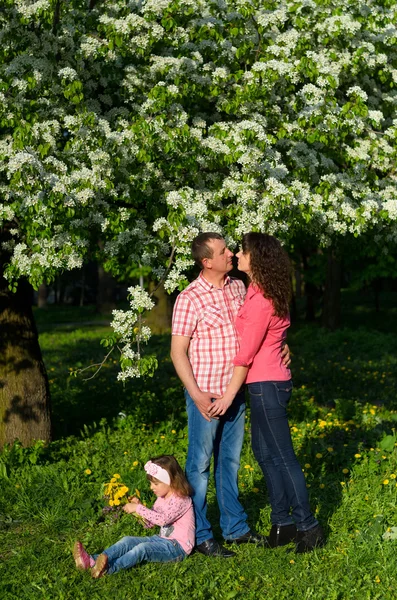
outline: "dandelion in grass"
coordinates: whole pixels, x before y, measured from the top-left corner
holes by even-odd
[[[328,446],[327,451],[331,453],[335,451],[334,450],[333,447],[329,447]]]
[[[305,468],[309,469],[311,467],[310,463],[305,463]]]
[[[323,483],[322,483],[318,486],[322,489],[326,488],[325,487],[325,484]]]
[[[252,489],[253,494],[254,493],[258,493],[259,491],[259,489],[255,487],[253,488]]]
[[[376,576],[374,581],[377,583],[380,583],[381,580],[380,579],[378,575]]]
[[[389,479],[385,479],[383,482],[383,486],[384,484],[385,486],[389,484]]]
[[[348,474],[349,472],[350,471],[346,468],[345,468],[341,471],[345,474]]]
[[[86,468],[84,472],[87,476],[88,475],[92,474],[92,471],[88,468],[87,469]]]
[[[353,456],[356,458],[361,458],[361,454],[357,453]]]
[[[316,456],[317,459],[321,459],[323,455],[321,454],[323,453],[317,453]]]
[[[396,474],[392,473],[390,476],[391,479],[396,479]]]

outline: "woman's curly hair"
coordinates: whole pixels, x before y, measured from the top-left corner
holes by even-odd
[[[291,266],[289,258],[286,252],[276,238],[270,235],[262,233],[251,232],[243,235],[242,246],[243,254],[250,253],[250,267],[252,280],[261,290],[265,298],[272,300],[274,307],[274,314],[280,317],[284,317],[288,315],[291,296]]]

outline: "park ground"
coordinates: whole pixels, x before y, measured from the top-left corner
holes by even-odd
[[[186,414],[181,387],[169,358],[169,334],[155,335],[149,345],[159,356],[159,368],[152,380],[117,383],[117,360],[109,360],[94,379],[86,381],[69,373],[103,359],[100,341],[110,330],[89,309],[50,309],[36,312],[41,345],[51,386],[54,440],[48,447],[39,442],[26,449],[17,444],[0,453],[0,596],[1,600],[99,599],[112,597],[118,600],[167,598],[281,600],[396,600],[397,499],[397,360],[396,293],[383,294],[380,313],[375,313],[370,294],[344,295],[343,327],[331,333],[314,324],[295,323],[288,338],[293,355],[294,393],[290,411],[290,424],[295,447],[307,480],[313,510],[325,529],[328,540],[326,547],[304,555],[296,555],[291,547],[268,550],[251,546],[236,547],[236,557],[230,560],[210,559],[196,553],[179,564],[158,565],[149,564],[95,581],[75,569],[71,551],[75,540],[80,538],[91,552],[103,549],[126,534],[145,535],[140,523],[131,516],[104,511],[103,484],[116,475],[134,494],[137,489],[148,506],[153,502],[142,467],[150,456],[171,452],[184,464],[187,446]],[[263,534],[270,530],[269,508],[263,479],[250,449],[249,407],[239,480],[241,497],[252,527]],[[211,481],[208,509],[216,537],[220,537],[214,486]]]

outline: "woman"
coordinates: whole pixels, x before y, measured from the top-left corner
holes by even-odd
[[[263,472],[266,481],[271,507],[272,528],[266,542],[272,547],[281,546],[295,540],[297,552],[306,552],[325,543],[323,532],[310,509],[305,479],[293,448],[287,416],[287,407],[292,391],[291,373],[281,360],[281,351],[290,322],[289,313],[289,303],[291,294],[289,258],[278,240],[270,235],[251,232],[243,236],[242,249],[238,254],[238,269],[248,274],[251,280],[244,303],[237,316],[236,327],[240,342],[240,349],[234,360],[233,376],[223,397],[213,402],[208,415],[215,417],[225,413],[244,381],[247,383],[251,402],[251,428],[253,452]]]

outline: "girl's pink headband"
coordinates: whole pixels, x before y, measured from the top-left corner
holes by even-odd
[[[154,477],[160,481],[168,485],[171,483],[169,473],[165,469],[149,460],[144,466],[144,469],[146,473]]]

